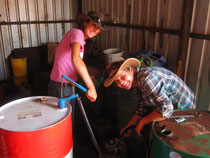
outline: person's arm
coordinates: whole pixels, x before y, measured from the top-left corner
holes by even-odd
[[[145,124],[148,124],[154,121],[161,121],[166,119],[161,115],[163,114],[158,113],[160,112],[154,111],[153,112],[146,116],[141,119],[137,125],[135,129],[138,134],[141,135],[140,133]]]
[[[173,107],[172,103],[168,97],[167,95],[161,93],[157,94],[150,93],[150,96],[154,96],[153,99],[158,108],[154,111],[142,118],[138,123],[135,129],[138,134],[141,135],[140,133],[145,124],[148,124],[154,121],[161,121],[165,119],[170,117],[172,115],[173,111]]]
[[[136,114],[134,114],[129,121],[125,127],[121,130],[120,134],[122,135],[123,131],[130,126],[135,125],[138,123],[141,118],[141,117]],[[126,137],[129,136],[129,132],[126,136],[125,134]]]
[[[95,86],[90,76],[86,66],[83,60],[81,59],[80,54],[80,47],[81,47],[79,43],[76,42],[72,44],[71,43],[72,60],[72,62],[76,69],[78,73],[86,85],[87,89],[86,95],[89,100],[93,102],[94,101],[97,99],[97,95],[96,91]]]
[[[161,121],[165,119],[170,117],[172,115],[173,111],[173,107],[172,103],[168,97],[168,96],[162,93],[157,94],[151,93],[150,92],[150,96],[152,96],[154,102],[157,106],[158,108],[154,111],[142,118],[137,125],[135,129],[138,134],[141,135],[140,133],[145,124],[148,124],[154,121]]]
[[[148,115],[142,118],[137,125],[135,130],[140,136],[140,133],[145,124],[152,123],[150,122],[156,121],[160,121],[170,117],[171,116],[173,112],[173,107],[174,109],[172,102],[168,96],[167,96],[165,91],[164,88],[164,82],[161,76],[158,76],[158,75],[154,73],[150,73],[149,75],[144,78],[148,77],[146,78],[142,84],[142,89],[144,94],[142,97],[146,99],[148,99],[144,97],[149,96],[150,96],[150,99],[154,101],[153,102],[157,108],[157,109]]]

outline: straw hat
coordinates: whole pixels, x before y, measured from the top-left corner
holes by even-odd
[[[141,65],[139,60],[135,58],[129,58],[126,60],[123,58],[121,57],[117,59],[108,65],[107,65],[106,69],[109,75],[109,77],[104,81],[104,85],[105,87],[109,87],[113,82],[115,80],[117,73],[118,75],[119,70],[126,69],[124,68],[131,67],[137,67]]]
[[[101,14],[94,11],[89,11],[87,15],[83,13],[78,16],[78,23],[81,24],[87,19],[89,19],[93,21],[101,30],[105,30],[109,29],[108,26],[105,26],[104,23],[103,19],[104,21],[104,16]]]

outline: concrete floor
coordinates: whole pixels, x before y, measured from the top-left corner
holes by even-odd
[[[74,158],[97,158],[98,156],[98,152],[91,138],[85,125],[80,126],[79,128],[74,128],[74,130],[73,135],[74,133],[73,140],[73,154]],[[99,139],[95,137],[97,142],[101,149],[101,142],[97,140]]]
[[[74,141],[73,146],[73,152],[74,158],[98,158],[99,156],[99,154],[92,140],[87,127],[80,111],[79,112],[79,108],[76,108],[75,111],[75,121],[73,129],[73,137]],[[113,135],[109,133],[113,133],[112,129],[113,125],[110,125],[109,121],[108,123],[102,118],[96,117],[98,118],[93,118],[96,116],[91,115],[88,113],[86,113],[90,125],[95,138],[101,150],[103,150],[102,147],[103,141],[108,137]]]

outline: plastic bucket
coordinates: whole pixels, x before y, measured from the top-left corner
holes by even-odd
[[[112,62],[112,61],[118,59],[116,58],[122,57],[123,53],[124,53],[122,49],[120,48],[110,48],[103,51],[103,52],[105,56],[105,60],[106,64],[107,65]]]
[[[66,108],[62,109],[58,109],[58,101],[56,97],[48,97],[38,96],[36,97],[30,97],[16,100],[11,102],[4,105],[0,108],[0,157],[31,158],[72,158],[73,152],[72,122],[72,108],[68,103]]]
[[[12,67],[13,73],[14,76],[17,77],[22,77],[27,75],[27,57],[11,57],[10,59]]]

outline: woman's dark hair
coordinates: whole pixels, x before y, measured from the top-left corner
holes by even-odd
[[[91,20],[87,18],[82,21],[83,22],[78,23],[78,28],[82,30],[83,32],[84,28],[84,23],[89,23],[90,21]]]

